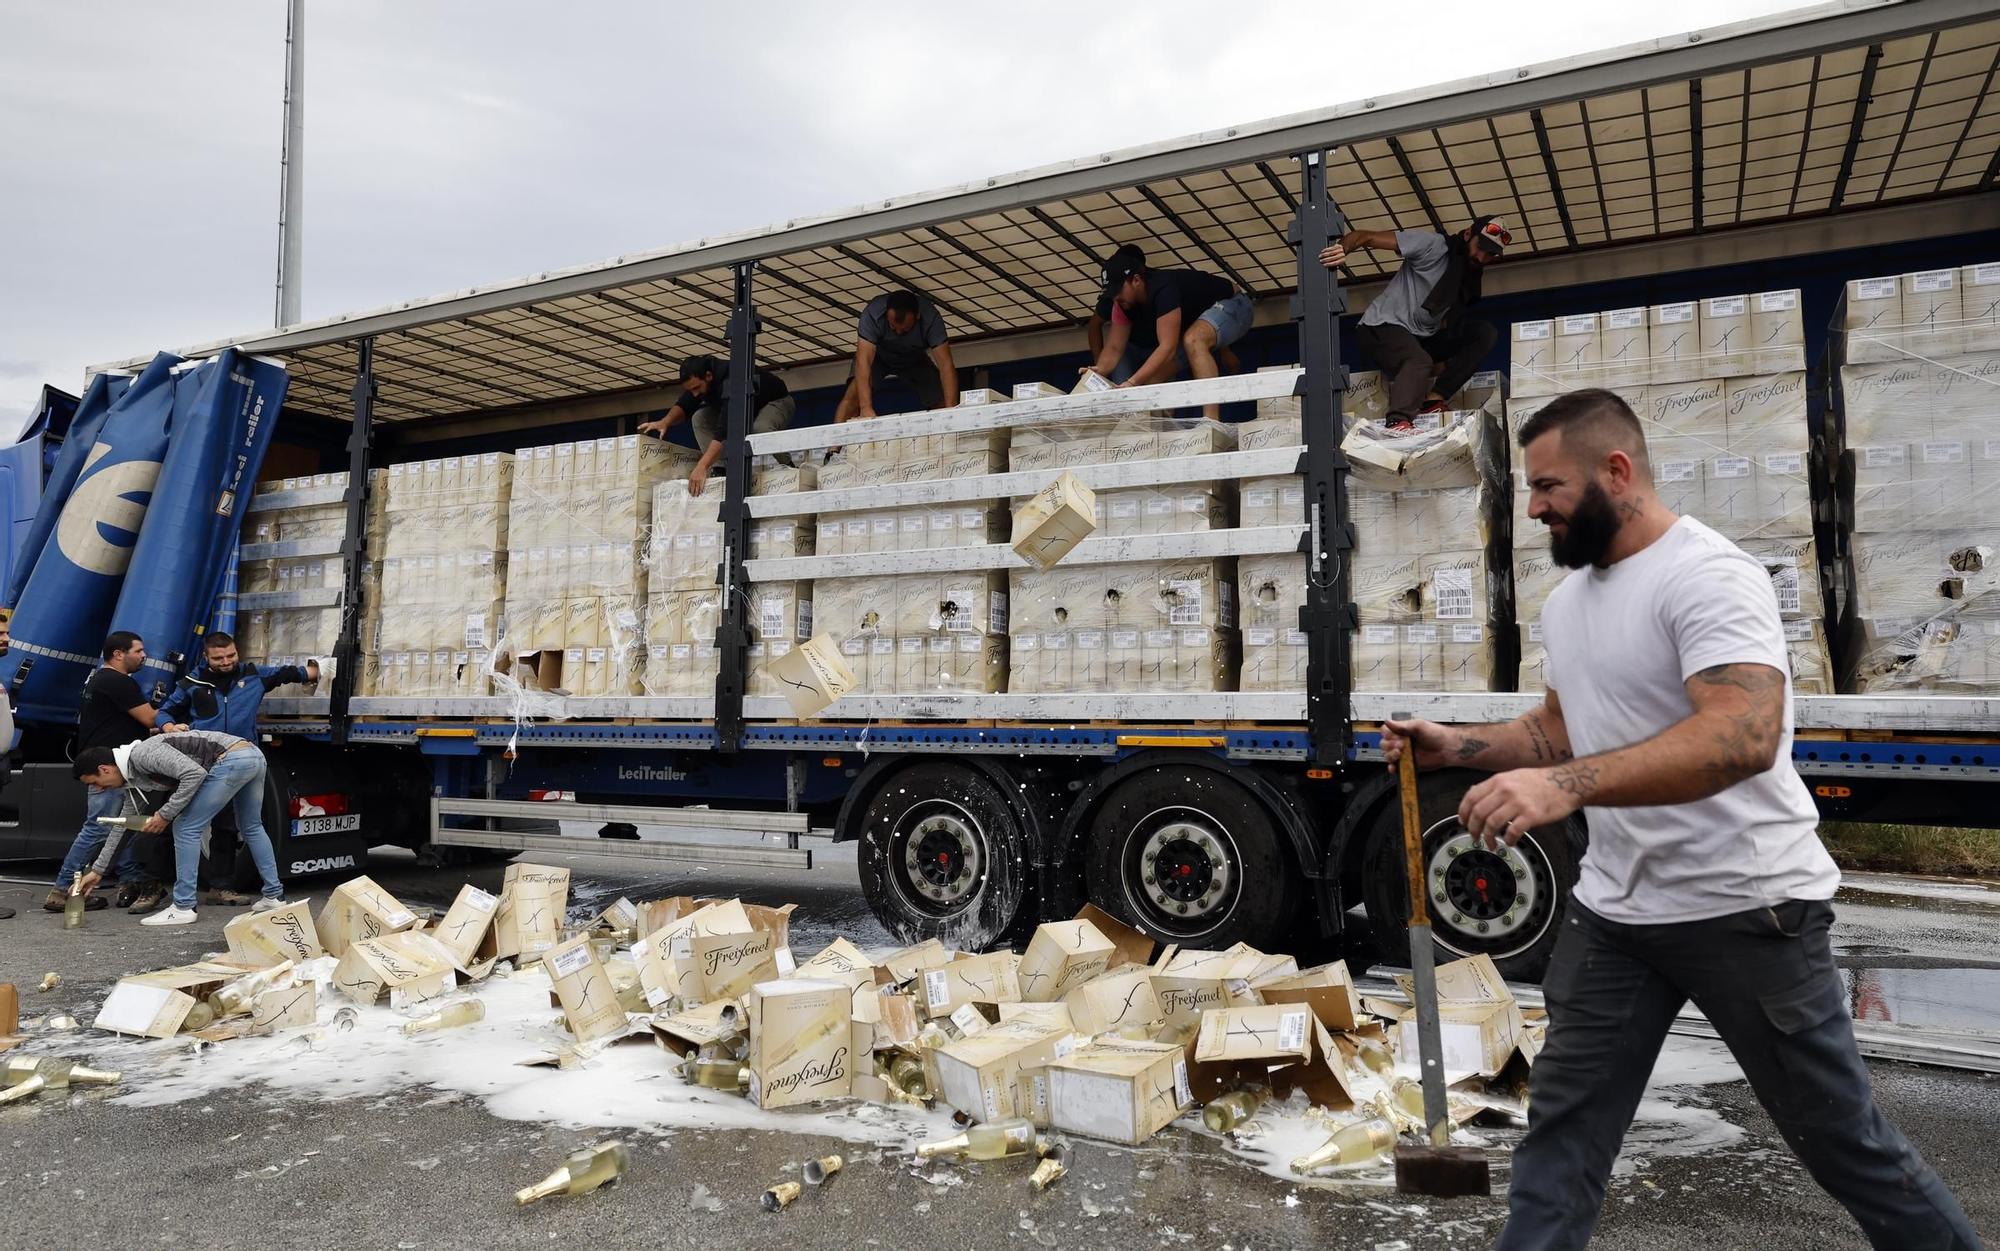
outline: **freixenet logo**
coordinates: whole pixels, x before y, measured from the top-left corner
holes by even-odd
[[[1731,416],[1740,415],[1746,406],[1753,405],[1761,407],[1782,397],[1804,393],[1804,374],[1782,376],[1762,385],[1734,392],[1730,396],[1729,412]]]
[[[303,920],[295,914],[285,914],[272,919],[269,923],[277,932],[277,937],[280,943],[293,952],[301,959],[311,958],[311,948],[305,937],[305,928]]]
[[[682,782],[689,780],[689,775],[686,771],[667,766],[643,765],[618,765],[615,776],[621,781],[666,782]]]
[[[1875,373],[1864,372],[1852,377],[1843,379],[1842,387],[1851,387],[1863,393],[1885,393],[1899,387],[1908,386],[1922,380],[1921,370],[1906,366],[1899,366],[1893,369]]]
[[[765,1090],[776,1093],[782,1093],[828,1085],[843,1080],[847,1074],[846,1065],[849,1049],[843,1045],[826,1058],[810,1061],[791,1072],[777,1076],[766,1083]]]
[[[1170,1014],[1224,1006],[1227,1001],[1226,991],[1219,987],[1203,988],[1166,988],[1158,991],[1162,1007]]]
[[[723,965],[735,968],[748,958],[768,954],[771,948],[772,935],[766,934],[729,947],[714,949],[704,952],[705,975],[712,978]]]
[[[1056,994],[1092,980],[1104,970],[1109,961],[1107,956],[1073,964],[1065,969],[1063,973],[1057,980],[1055,987]]]
[[[1700,405],[1710,403],[1722,397],[1723,386],[1718,382],[1660,395],[1653,399],[1653,414],[1656,421],[1691,410]]]

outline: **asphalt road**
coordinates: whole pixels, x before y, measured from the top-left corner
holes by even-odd
[[[539,1179],[568,1150],[611,1131],[494,1115],[489,1100],[448,1083],[303,1094],[290,1087],[238,1086],[158,1106],[136,1106],[131,1092],[88,1091],[0,1109],[0,1186],[10,1244],[289,1248],[622,1245],[842,1247],[1195,1247],[1210,1251],[1302,1246],[1382,1251],[1488,1246],[1504,1217],[1504,1200],[1408,1201],[1379,1185],[1301,1185],[1264,1174],[1201,1133],[1174,1126],[1138,1149],[1077,1141],[1069,1175],[1046,1193],[1032,1194],[1017,1162],[915,1168],[904,1151],[779,1129],[705,1128],[682,1117],[668,1129],[618,1129],[635,1156],[625,1181],[594,1196],[515,1210],[511,1191]],[[1838,1207],[1810,1184],[1740,1081],[1672,1091],[1669,1115],[1642,1126],[1615,1176],[1596,1247],[1633,1249],[1740,1248],[1775,1251],[1864,1247]],[[40,889],[0,879],[0,903],[22,911],[0,925],[0,980],[21,983],[31,1048],[90,1058],[112,1045],[88,1029],[53,1035],[41,1021],[59,1011],[89,1019],[115,976],[186,961],[219,947],[224,909],[183,930],[145,930],[119,912],[94,912],[80,934],[39,910]],[[2000,893],[1968,886],[1929,890],[1880,879],[1843,896],[1840,940],[1856,970],[1929,976],[1855,999],[1864,1012],[1933,1015],[1965,997],[1963,978],[1993,975],[2000,943]],[[2000,1125],[2000,1079],[1886,1064],[1872,1068],[1879,1099],[1952,1185],[1989,1239],[2000,1229],[2000,1178],[1991,1149]],[[761,903],[798,902],[793,945],[804,953],[839,932],[868,947],[886,941],[855,891],[851,859],[835,851],[810,872],[631,872],[577,859],[574,904],[671,893],[738,894]],[[443,906],[467,874],[378,858],[370,873],[407,902]],[[829,1150],[850,1160],[833,1184],[774,1216],[759,1209],[761,1190]],[[45,996],[32,988],[51,969],[64,983]],[[499,869],[472,870],[471,880],[497,888]],[[587,1074],[550,1074],[586,1093]],[[200,1063],[228,1065],[228,1043]]]

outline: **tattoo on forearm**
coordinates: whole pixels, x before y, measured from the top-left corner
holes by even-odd
[[[1490,743],[1485,740],[1468,735],[1463,737],[1457,752],[1457,758],[1463,762],[1469,762],[1490,747]]]
[[[1586,761],[1573,761],[1550,770],[1550,778],[1563,791],[1581,801],[1587,801],[1596,791],[1599,780],[1599,768]]]
[[[1555,747],[1540,714],[1535,711],[1524,714],[1522,720],[1529,738],[1529,744],[1536,761],[1554,761],[1570,759],[1574,753]]]

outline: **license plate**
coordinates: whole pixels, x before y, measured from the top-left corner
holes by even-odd
[[[291,824],[291,833],[294,837],[357,831],[361,828],[359,814],[294,818]]]

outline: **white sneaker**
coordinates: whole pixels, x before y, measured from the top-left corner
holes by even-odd
[[[264,913],[274,911],[284,906],[284,901],[280,898],[262,897],[249,909],[253,913]]]
[[[193,909],[186,909],[176,906],[170,906],[165,910],[144,918],[139,923],[144,926],[177,926],[190,924],[198,921],[198,912]]]

